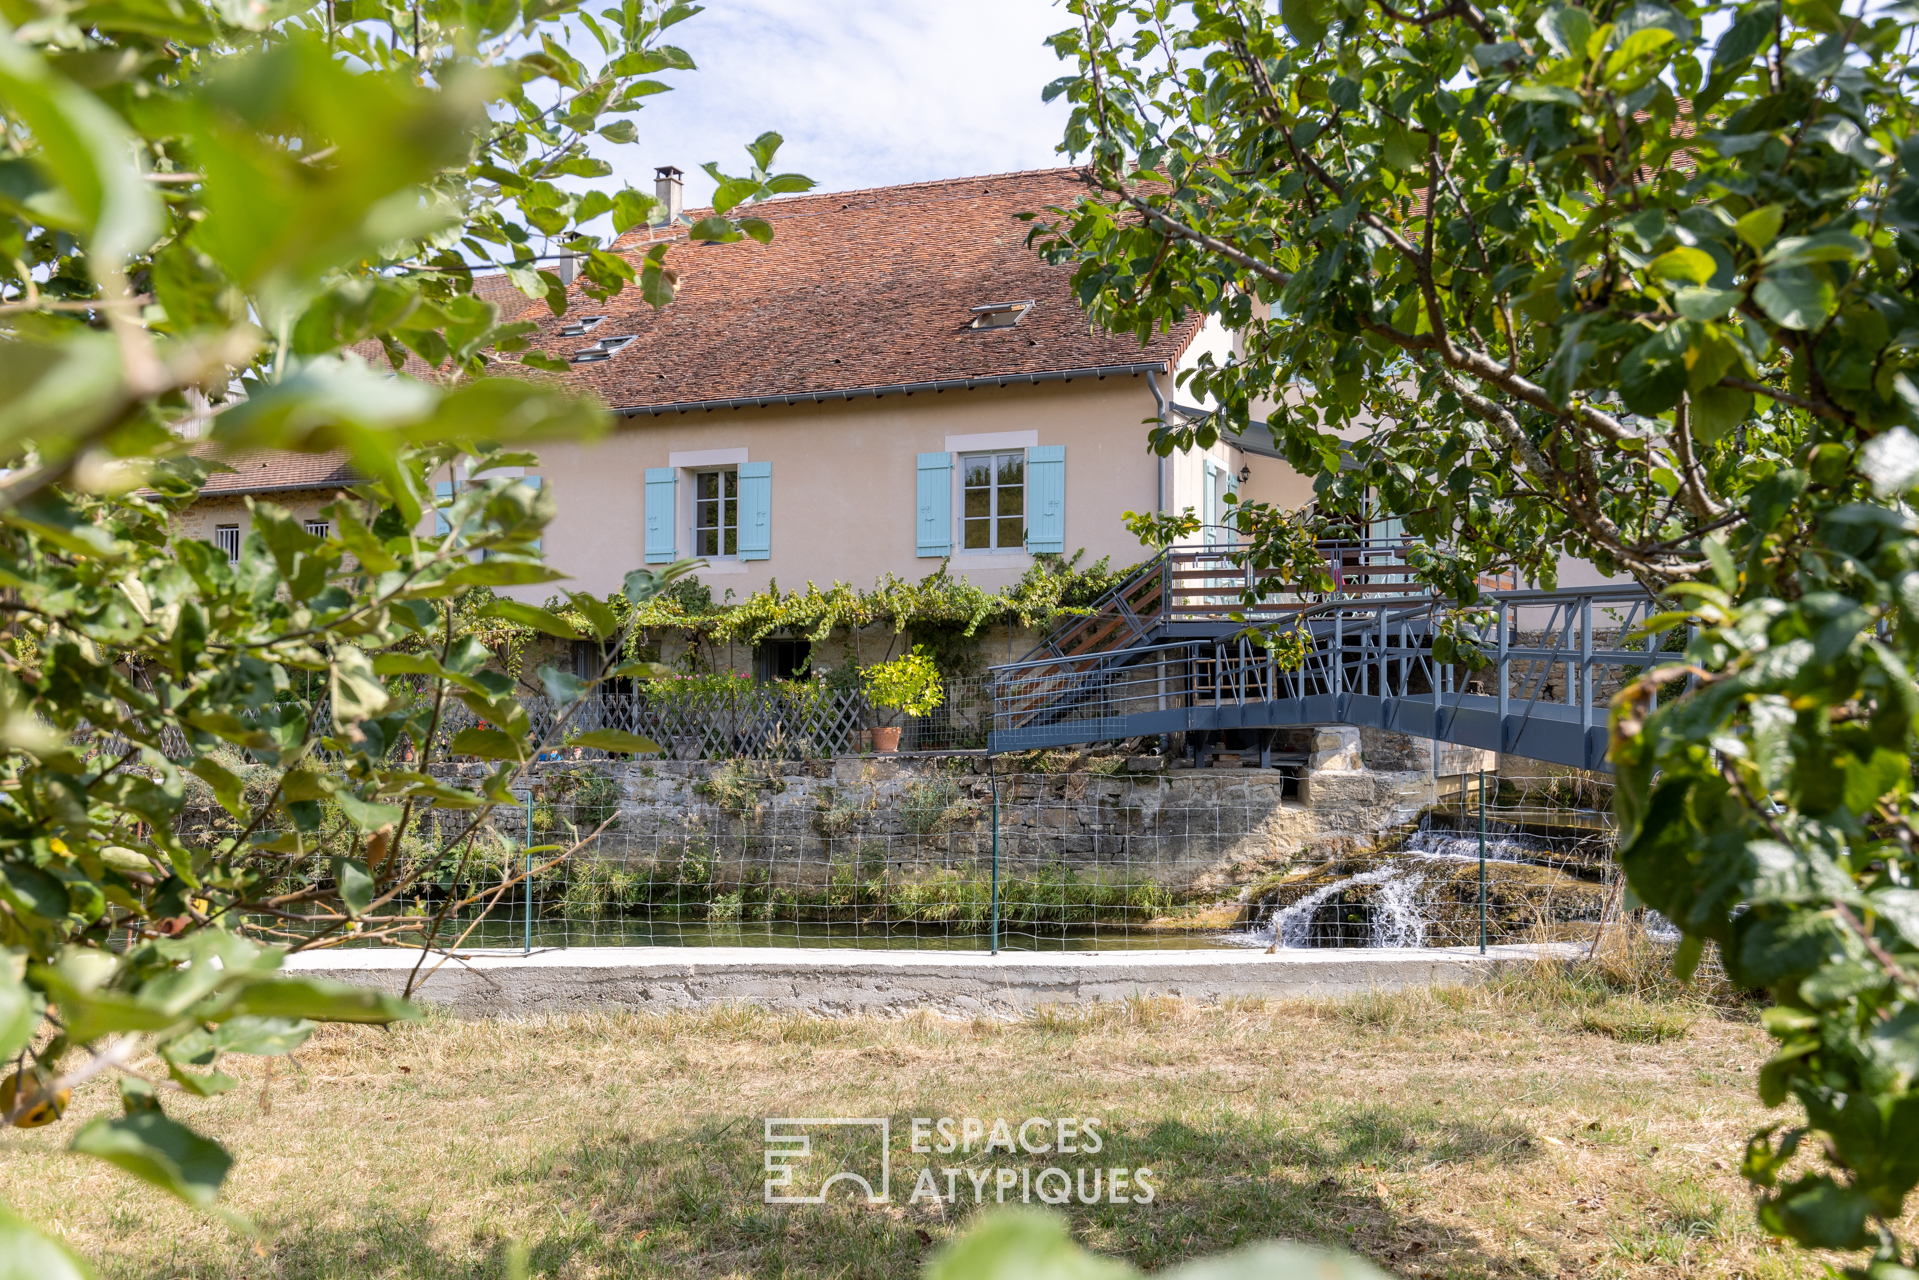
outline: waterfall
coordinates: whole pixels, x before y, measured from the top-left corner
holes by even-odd
[[[1479,856],[1479,837],[1477,831],[1464,831],[1450,827],[1435,827],[1428,816],[1421,820],[1419,829],[1408,838],[1403,847],[1406,854],[1432,860],[1477,861]],[[1486,837],[1486,857],[1488,862],[1514,863],[1535,861],[1552,854],[1551,847],[1543,840],[1489,827]]]
[[[1420,912],[1418,893],[1426,878],[1422,875],[1415,874],[1398,878],[1390,878],[1379,882],[1374,901],[1371,945],[1376,948],[1419,947],[1425,945],[1427,920]]]
[[[1358,885],[1382,885],[1401,876],[1400,868],[1386,868],[1359,874],[1325,885],[1275,913],[1273,923],[1279,947],[1300,948],[1306,945],[1312,919],[1317,908],[1329,898],[1344,889]],[[1403,899],[1403,912],[1416,918],[1409,885]],[[1377,941],[1380,927],[1376,916],[1374,945],[1383,945]]]

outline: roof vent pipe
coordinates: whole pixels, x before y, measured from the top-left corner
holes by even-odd
[[[676,167],[670,165],[656,167],[656,196],[664,223],[673,224],[681,221],[683,206],[683,172]]]

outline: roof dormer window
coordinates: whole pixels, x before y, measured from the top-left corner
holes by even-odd
[[[602,316],[587,316],[568,323],[560,331],[562,336],[573,337],[585,336],[587,332],[601,323],[606,318]]]
[[[1035,304],[1034,300],[986,303],[970,308],[973,318],[967,327],[973,329],[994,329],[1010,327],[1018,324],[1023,317]]]
[[[635,339],[635,335],[616,335],[603,338],[592,345],[576,351],[571,358],[571,363],[585,363],[603,361]]]

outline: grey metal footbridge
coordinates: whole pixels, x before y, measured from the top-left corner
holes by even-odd
[[[1171,548],[1019,661],[993,668],[993,716],[988,749],[997,753],[1162,735],[1334,723],[1373,727],[1590,770],[1607,770],[1607,702],[1621,684],[1664,659],[1665,632],[1632,639],[1658,605],[1636,585],[1536,591],[1490,581],[1470,616],[1483,665],[1436,661],[1432,644],[1458,606],[1425,592],[1408,573],[1406,538],[1321,543],[1338,590],[1324,597],[1287,594],[1282,583],[1260,582],[1264,597],[1256,610],[1245,610],[1240,592],[1253,582],[1243,546]],[[1304,662],[1290,670],[1242,634],[1249,625],[1272,622],[1299,630],[1305,643]]]

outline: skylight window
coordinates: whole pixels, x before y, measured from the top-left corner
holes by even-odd
[[[993,329],[1011,327],[1018,324],[1023,317],[1035,304],[1034,300],[988,303],[972,307],[973,318],[968,327],[974,329]]]
[[[587,332],[601,323],[606,318],[602,316],[586,316],[565,324],[561,331],[561,336],[575,337],[584,336]]]
[[[571,358],[571,363],[586,363],[603,361],[632,341],[636,335],[616,335],[603,338],[590,346],[577,350]]]

